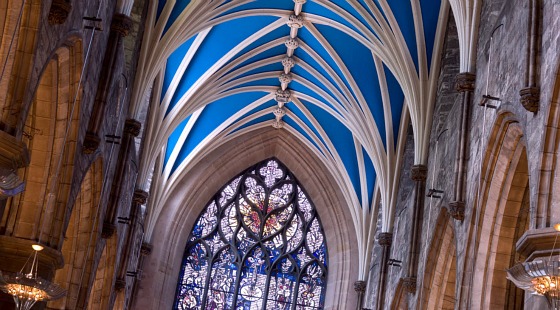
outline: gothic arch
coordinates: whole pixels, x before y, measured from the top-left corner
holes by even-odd
[[[24,96],[27,89],[26,84],[32,72],[33,56],[35,48],[37,34],[40,22],[41,0],[7,0],[0,3],[0,127],[6,127],[10,129],[14,129],[17,122],[16,118],[21,110]]]
[[[112,300],[116,260],[117,244],[117,236],[113,235],[112,237],[106,240],[94,275],[93,282],[89,296],[87,305],[87,309],[113,309],[110,307]],[[115,307],[115,309],[125,309],[123,308]]]
[[[423,278],[422,294],[423,298],[422,303],[424,304],[423,309],[455,309],[456,299],[456,295],[455,291],[457,262],[456,257],[456,241],[454,231],[453,219],[449,215],[445,209],[442,209],[436,223],[436,225],[426,261],[426,267]]]
[[[357,240],[344,198],[326,169],[312,153],[294,137],[284,131],[278,131],[272,128],[265,128],[247,134],[229,142],[205,157],[204,161],[197,163],[177,187],[160,216],[156,225],[151,243],[153,247],[152,253],[144,263],[144,278],[140,284],[138,294],[135,300],[135,308],[172,308],[185,244],[196,219],[212,196],[228,181],[240,172],[258,162],[271,157],[276,157],[291,171],[307,191],[308,195],[315,205],[322,222],[329,251],[329,275],[327,285],[326,309],[335,309],[355,307],[357,298],[352,284],[357,278]]]
[[[92,270],[96,254],[95,250],[98,242],[100,215],[98,211],[103,180],[102,165],[101,159],[96,160],[87,172],[82,182],[80,191],[76,199],[68,222],[63,236],[62,249],[65,264],[63,268],[58,270],[55,275],[55,282],[62,286],[68,291],[64,298],[49,303],[49,308],[54,309],[76,309],[85,308],[86,297],[90,287]]]
[[[481,170],[482,174],[480,196],[477,205],[480,216],[477,230],[477,243],[475,247],[474,270],[478,271],[474,275],[470,295],[472,309],[495,309],[507,307],[513,309],[518,309],[523,304],[508,304],[511,294],[516,294],[514,290],[509,290],[505,272],[515,261],[516,257],[515,244],[518,238],[528,227],[526,217],[523,213],[529,210],[521,208],[527,191],[529,177],[526,147],[521,126],[511,113],[503,113],[498,116],[490,136]],[[474,262],[466,260],[469,265]],[[475,286],[474,283],[483,283]]]
[[[82,58],[82,48],[81,41],[77,40],[71,45],[59,48],[49,62],[45,66],[23,129],[23,140],[27,145],[30,155],[30,166],[20,169],[20,178],[27,180],[25,191],[19,195],[12,198],[9,204],[9,216],[7,228],[7,232],[17,237],[31,239],[39,239],[50,247],[59,249],[66,214],[70,188],[72,183],[75,152],[79,118],[79,92],[76,88],[80,78]],[[67,126],[70,120],[68,135],[65,140]],[[76,101],[74,111],[71,110],[75,99]]]

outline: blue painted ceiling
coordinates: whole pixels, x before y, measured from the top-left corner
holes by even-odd
[[[375,31],[395,17],[399,29],[384,29],[388,33],[400,31],[415,68],[419,70],[418,44],[426,44],[426,62],[430,65],[441,0],[420,1],[424,36],[418,36],[415,31],[412,2],[419,0],[390,0],[384,1],[348,0],[316,1],[309,0],[301,7],[305,25],[296,32],[299,45],[292,55],[297,64],[291,69],[292,79],[287,88],[292,92],[291,101],[284,106],[286,114],[282,119],[285,128],[289,128],[295,132],[320,154],[341,160],[359,199],[371,202],[376,178],[371,149],[366,143],[376,143],[384,149],[396,147],[404,102],[404,94],[397,79],[387,65],[374,57],[371,46],[364,43],[365,32],[372,32],[378,39],[383,36]],[[229,9],[216,17],[220,22],[192,36],[171,54],[166,62],[159,101],[167,117],[174,117],[178,111],[189,105],[189,93],[203,79],[214,79],[213,88],[207,90],[208,97],[197,111],[182,119],[167,142],[164,170],[170,175],[177,172],[191,153],[218,134],[229,135],[258,126],[270,126],[275,119],[273,111],[277,106],[274,95],[280,84],[278,77],[284,70],[281,60],[286,57],[287,48],[284,43],[290,36],[290,27],[286,25],[287,17],[294,13],[294,0],[258,0],[254,1],[223,1],[222,8],[229,5]],[[171,3],[159,0],[157,15],[160,19],[165,6],[173,5],[171,13],[165,22],[163,37],[174,24],[182,22],[181,14],[191,5],[190,1],[180,0]],[[373,128],[351,121],[357,113],[378,131],[380,139],[365,138]],[[392,135],[388,135],[386,121],[391,120]],[[388,94],[389,106],[383,104],[383,93]]]

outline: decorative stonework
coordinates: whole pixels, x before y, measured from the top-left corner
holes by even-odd
[[[403,287],[406,291],[407,292],[411,294],[415,294],[417,289],[417,281],[416,277],[404,277],[406,278],[402,278],[402,283]]]
[[[59,25],[64,23],[69,15],[72,8],[71,4],[65,0],[53,0],[49,11],[48,20],[49,24],[54,25]]]
[[[117,278],[114,285],[114,289],[118,292],[122,291],[126,286],[126,282],[125,279],[121,278]]]
[[[426,165],[413,165],[411,169],[411,179],[414,181],[425,181],[427,178],[427,172],[428,170]]]
[[[468,91],[470,92],[474,91],[475,87],[476,75],[472,73],[468,72],[462,72],[464,73],[459,73],[456,77],[456,85],[455,87],[457,92],[464,92]]]
[[[287,38],[285,42],[285,46],[289,49],[294,50],[298,48],[299,44],[298,40],[295,38]]]
[[[302,28],[304,24],[304,19],[302,15],[292,15],[294,14],[290,15],[288,19],[287,24],[290,28]]]
[[[138,189],[137,188],[134,192],[133,197],[133,202],[136,204],[141,205],[145,205],[149,196],[149,195],[146,191]]]
[[[283,84],[288,84],[292,81],[292,77],[291,73],[281,73],[279,77],[279,81]]]
[[[539,108],[540,92],[540,88],[538,87],[528,87],[521,89],[519,93],[521,98],[520,99],[521,103],[526,110],[530,112],[535,113],[537,112]]]
[[[361,280],[354,282],[354,290],[359,293],[363,293],[362,294],[365,292],[367,285],[366,281],[362,281]]]
[[[23,191],[25,187],[25,183],[21,180],[19,178],[14,170],[4,169],[0,168],[0,200],[13,196],[17,195]]]
[[[389,246],[392,244],[393,234],[391,233],[385,232],[381,232],[383,233],[379,233],[378,238],[378,242],[380,246]]]
[[[85,135],[82,152],[85,154],[91,154],[95,152],[98,148],[100,144],[100,139],[96,134],[89,132]]]
[[[286,113],[284,108],[281,108],[279,107],[275,109],[273,113],[275,115],[276,119],[281,119]]]
[[[112,21],[111,26],[111,30],[116,32],[122,37],[126,37],[129,33],[132,28],[133,24],[132,20],[129,16],[122,14],[119,13],[114,15]]]
[[[274,120],[272,124],[273,128],[278,129],[279,129],[283,128],[284,122],[281,120]]]
[[[116,226],[113,224],[108,222],[104,222],[102,228],[102,232],[101,234],[103,239],[108,239],[114,235],[116,231]]]
[[[18,140],[13,136],[5,132],[0,130],[0,168],[11,169],[15,169],[27,166],[30,162],[30,158],[29,153],[26,146],[23,142]]]
[[[308,1],[306,0],[292,0],[297,4],[302,4],[302,5],[306,3]]]
[[[140,252],[142,256],[147,256],[151,254],[153,248],[152,245],[146,242],[143,242],[141,246]]]
[[[284,104],[290,101],[291,96],[291,92],[288,90],[277,89],[275,96],[275,100],[280,104]]]
[[[140,133],[141,127],[141,123],[138,121],[134,119],[127,119],[125,122],[124,128],[123,132],[126,134],[133,135],[131,136],[137,137]]]
[[[465,202],[461,201],[456,201],[449,203],[448,210],[450,214],[455,220],[462,221],[464,220],[465,212]]]
[[[286,72],[289,72],[291,68],[292,68],[295,66],[296,62],[292,57],[286,57],[282,60],[282,64]]]

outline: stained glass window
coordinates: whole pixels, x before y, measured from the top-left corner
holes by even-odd
[[[186,245],[176,296],[175,309],[186,310],[200,309],[273,310],[304,309],[323,309],[326,289],[327,265],[327,249],[321,224],[313,205],[293,175],[277,159],[269,159],[248,169],[225,185],[211,200],[197,220]]]

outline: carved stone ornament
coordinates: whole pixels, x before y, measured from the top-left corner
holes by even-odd
[[[141,127],[141,123],[138,121],[134,119],[127,119],[125,122],[124,129],[124,133],[127,134],[137,137],[140,133]]]
[[[416,277],[404,277],[406,278],[402,278],[402,283],[403,287],[407,292],[411,294],[415,294],[416,293],[417,285],[417,281]]]
[[[302,15],[292,15],[294,14],[290,15],[288,19],[287,24],[290,28],[302,28],[304,24],[304,19]]]
[[[308,1],[306,0],[292,0],[297,4],[302,4],[302,5],[306,3]]]
[[[535,113],[537,112],[539,108],[540,92],[540,88],[538,87],[527,87],[520,90],[520,99],[521,103],[526,110],[530,112]]]
[[[276,129],[282,129],[284,125],[284,122],[281,120],[274,120],[272,124],[272,126]]]
[[[366,289],[367,285],[366,281],[362,281],[360,280],[355,282],[354,283],[354,290],[359,293],[364,293]]]
[[[276,92],[275,96],[275,100],[279,103],[285,103],[289,102],[291,97],[291,93],[290,91],[286,89],[287,90],[278,89]]]
[[[146,204],[149,195],[146,191],[138,189],[137,188],[134,192],[133,197],[133,201],[135,204],[142,205]]]
[[[285,42],[285,46],[289,49],[294,50],[298,48],[299,44],[298,40],[295,38],[287,38]]]
[[[85,137],[84,140],[82,152],[85,154],[91,154],[95,152],[98,148],[100,144],[100,139],[96,134],[88,132]]]
[[[283,119],[282,118],[286,113],[285,109],[279,107],[275,109],[273,113],[275,116],[277,120]]]
[[[129,33],[132,28],[133,24],[133,23],[132,19],[128,16],[124,14],[116,13],[113,17],[111,25],[111,30],[116,32],[122,37],[126,37]]]
[[[378,234],[378,241],[379,245],[384,246],[390,246],[392,243],[393,233],[383,232]]]
[[[461,221],[463,221],[465,216],[465,202],[463,201],[453,201],[455,202],[450,202],[448,207],[448,211],[452,217],[456,220]]]
[[[122,278],[117,278],[114,285],[114,289],[118,292],[122,291],[126,286],[126,280]]]
[[[281,73],[279,77],[279,81],[284,84],[285,83],[287,84],[291,82],[292,80],[292,75],[289,73]]]
[[[116,230],[116,226],[113,224],[108,222],[104,222],[102,228],[102,232],[101,234],[103,239],[108,239],[115,234]]]
[[[288,71],[295,66],[296,62],[292,57],[286,57],[282,60],[282,64],[286,72],[287,71]]]
[[[13,196],[17,195],[23,191],[25,187],[25,183],[21,180],[20,180],[15,171],[6,169],[0,169],[0,200]]]
[[[427,174],[428,170],[426,165],[414,165],[411,169],[411,179],[414,181],[425,181],[427,178]]]
[[[71,4],[65,0],[53,0],[49,11],[48,20],[49,24],[54,25],[59,25],[64,23],[69,15],[72,8]]]
[[[143,242],[141,246],[141,250],[140,251],[141,255],[146,256],[150,255],[152,251],[152,247],[153,248],[151,244],[146,242]]]
[[[475,87],[476,75],[472,73],[468,72],[462,72],[464,73],[459,73],[456,77],[456,86],[455,84],[456,91],[460,92],[464,92],[468,91],[470,92],[474,91]]]

